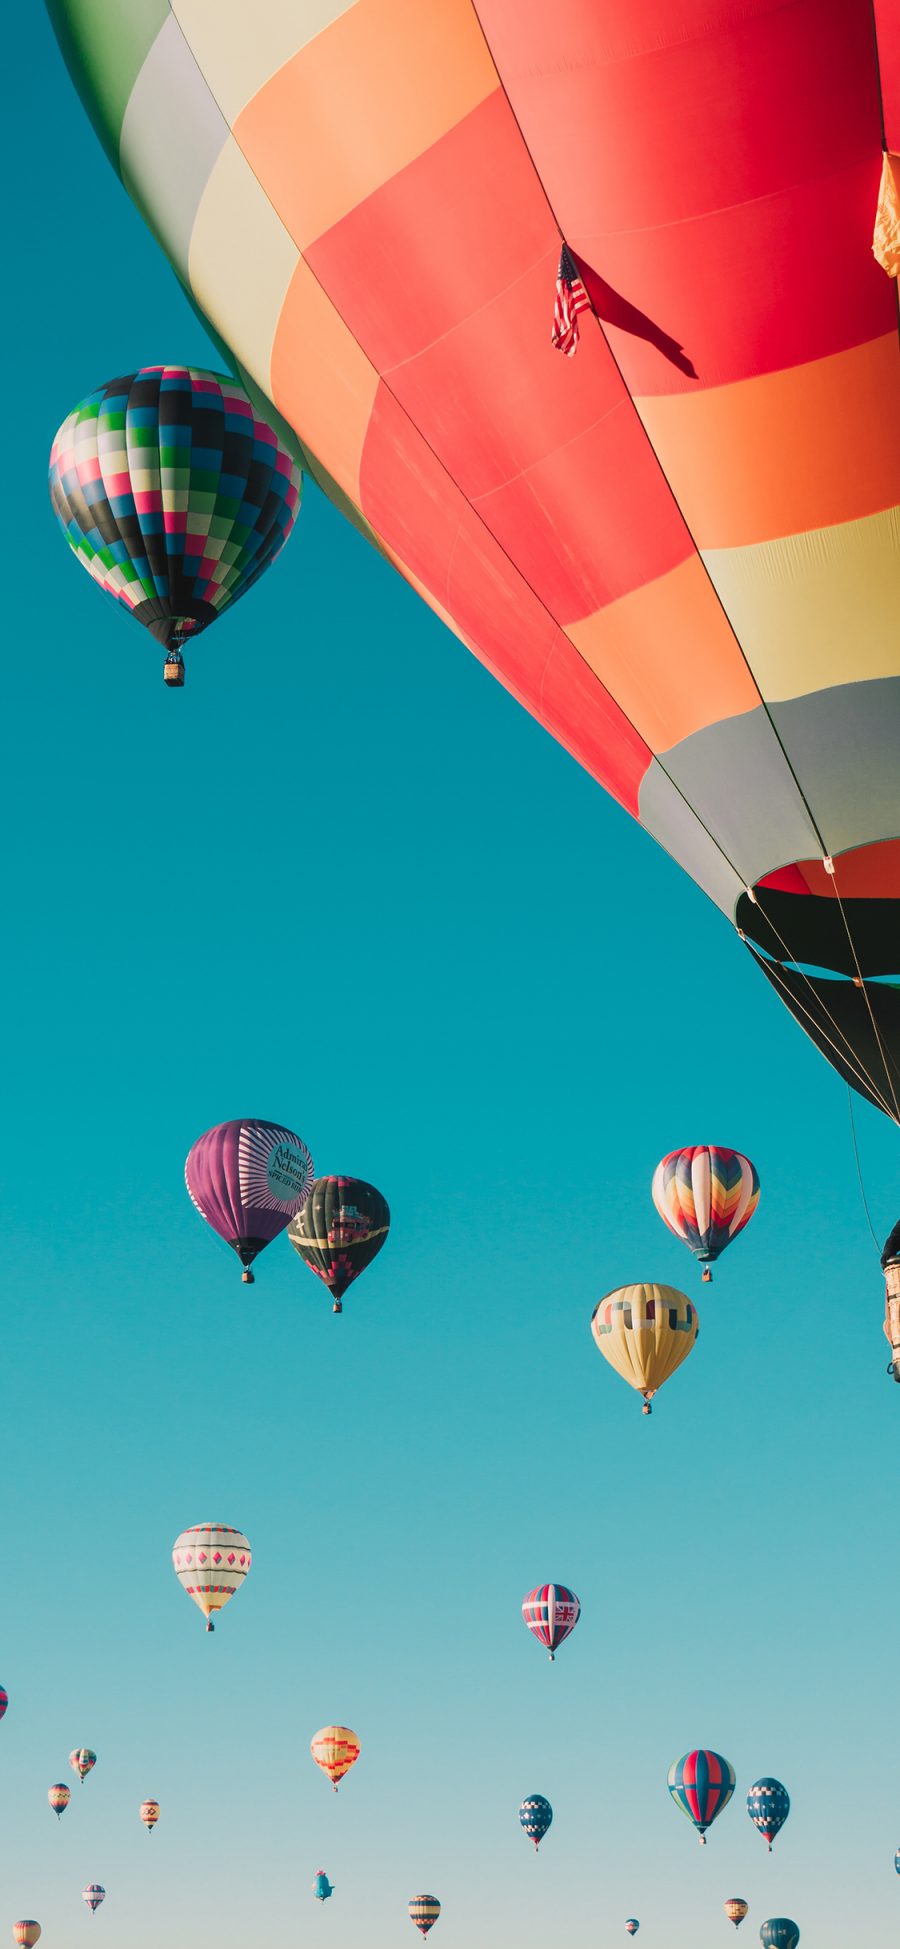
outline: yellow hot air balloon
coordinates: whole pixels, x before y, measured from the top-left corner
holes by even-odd
[[[153,1829],[159,1818],[160,1810],[158,1802],[152,1799],[147,1799],[140,1806],[140,1818],[147,1828],[148,1833],[152,1833]]]
[[[12,1926],[12,1932],[15,1942],[20,1945],[20,1949],[34,1949],[42,1933],[41,1926],[37,1921],[29,1919],[16,1921]]]
[[[360,1754],[360,1744],[356,1734],[345,1726],[333,1725],[321,1729],[312,1739],[310,1749],[315,1762],[329,1777],[336,1792],[337,1783],[355,1763]]]
[[[737,1929],[748,1913],[749,1904],[742,1898],[733,1897],[727,1900],[724,1905],[724,1911],[727,1917]]]
[[[597,1346],[611,1366],[634,1388],[643,1395],[645,1415],[651,1413],[651,1397],[685,1360],[695,1344],[700,1325],[695,1305],[680,1290],[664,1285],[643,1283],[620,1288],[602,1298],[592,1314],[591,1331]]]

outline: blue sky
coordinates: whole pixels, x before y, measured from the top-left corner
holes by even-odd
[[[706,899],[500,689],[310,486],[292,544],[265,582],[192,653],[184,693],[165,692],[156,649],[93,590],[57,535],[44,484],[52,432],[97,382],[146,362],[217,359],[95,142],[38,8],[15,20],[6,210],[19,299],[4,309],[13,433],[7,449],[5,1121],[3,1679],[12,1701],[0,1731],[3,1918],[38,1917],[49,1949],[97,1937],[148,1949],[171,1932],[226,1949],[269,1940],[371,1949],[414,1940],[405,1902],[426,1890],[444,1903],[435,1945],[624,1942],[624,1917],[638,1915],[646,1948],[709,1949],[732,1940],[720,1904],[735,1893],[752,1903],[742,1942],[770,1915],[794,1915],[806,1946],[895,1942],[900,1805],[892,1720],[898,1578],[893,1499],[900,1394],[884,1379],[880,1276],[856,1185],[845,1090],[780,1006]],[[319,1169],[369,1176],[390,1198],[394,1232],[339,1318],[283,1240],[268,1249],[249,1292],[195,1215],[183,1187],[183,1156],[201,1129],[240,1113],[284,1119],[307,1139]],[[647,1187],[656,1158],[677,1144],[707,1139],[740,1145],[759,1165],[761,1208],[708,1287],[655,1215]],[[670,1279],[699,1298],[701,1341],[649,1420],[592,1347],[588,1320],[601,1293],[640,1277]],[[175,1581],[168,1553],[183,1526],[211,1517],[243,1527],[255,1548],[252,1577],[211,1640]],[[697,1742],[730,1756],[739,1790],[704,1851],[665,1793],[670,1760]],[[584,1616],[552,1669],[520,1622],[522,1594],[550,1576],[575,1586]],[[897,1216],[897,1132],[858,1104],[864,1175],[880,1237]],[[310,1760],[309,1737],[333,1718],[360,1733],[363,1758],[336,1799]],[[795,1805],[771,1860],[742,1809],[745,1790],[763,1772],[784,1779]],[[516,1819],[522,1797],[548,1795],[557,1817],[536,1861]],[[101,1756],[83,1791],[67,1772],[68,1750],[84,1742]],[[74,1801],[57,1825],[45,1790],[69,1776]],[[148,1794],[163,1808],[151,1841],[137,1819]],[[309,1892],[320,1865],[337,1886],[325,1908]],[[94,1919],[79,1899],[91,1879],[109,1891]]]

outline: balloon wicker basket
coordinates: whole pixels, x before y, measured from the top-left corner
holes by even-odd
[[[167,657],[164,664],[164,681],[168,687],[183,687],[185,679],[185,667],[182,657]]]

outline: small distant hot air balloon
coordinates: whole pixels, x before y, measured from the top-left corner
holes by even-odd
[[[322,1728],[312,1739],[310,1748],[314,1762],[327,1774],[336,1792],[338,1783],[356,1762],[360,1753],[360,1744],[356,1734],[346,1727],[336,1725]]]
[[[252,1557],[249,1542],[241,1532],[226,1525],[206,1523],[189,1528],[177,1538],[172,1551],[173,1565],[179,1582],[207,1619],[206,1632],[214,1631],[213,1614],[220,1611],[242,1585],[251,1567]]]
[[[790,1809],[790,1798],[784,1786],[777,1779],[766,1777],[756,1782],[751,1788],[747,1797],[747,1812],[754,1825],[766,1841],[771,1853],[774,1840],[787,1819]]]
[[[69,1763],[73,1770],[78,1774],[81,1785],[96,1763],[97,1755],[90,1748],[74,1749],[70,1756]]]
[[[731,1799],[735,1784],[735,1775],[730,1763],[720,1755],[708,1749],[695,1749],[674,1763],[668,1773],[668,1789],[674,1801],[698,1829],[701,1844],[705,1845],[706,1831]]]
[[[102,385],[73,410],[57,433],[50,456],[50,500],[71,549],[93,579],[166,648],[165,679],[170,687],[184,684],[182,645],[207,628],[259,578],[286,542],[299,507],[303,475],[235,378],[187,366],[147,367]]]
[[[41,1926],[36,1920],[27,1919],[14,1922],[12,1926],[12,1932],[14,1940],[23,1949],[34,1949],[42,1933]]]
[[[59,1819],[68,1805],[71,1797],[70,1789],[63,1783],[57,1783],[48,1790],[48,1803]]]
[[[0,1720],[4,1717],[8,1708],[9,1700],[7,1689],[0,1685]]]
[[[634,1936],[638,1931],[640,1926],[638,1918],[630,1917],[626,1919],[625,1926],[626,1931],[630,1936]]]
[[[522,1601],[522,1614],[526,1625],[539,1642],[548,1649],[550,1662],[554,1661],[556,1648],[564,1642],[574,1629],[580,1615],[580,1601],[572,1590],[560,1584],[552,1583],[534,1588]]]
[[[140,1818],[150,1834],[159,1819],[160,1813],[159,1803],[152,1799],[142,1802],[140,1809]]]
[[[895,1870],[899,1876],[900,1874],[900,1848],[898,1848],[895,1853],[894,1862]]]
[[[542,1794],[531,1794],[523,1801],[519,1810],[519,1819],[525,1833],[533,1842],[536,1851],[552,1823],[553,1817],[552,1805]]]
[[[303,1139],[284,1127],[259,1119],[237,1119],[212,1128],[195,1141],[185,1163],[185,1179],[189,1195],[202,1218],[235,1251],[241,1262],[243,1283],[253,1283],[252,1261],[303,1208],[314,1180],[314,1165]]]
[[[330,1881],[324,1869],[320,1869],[316,1873],[312,1888],[315,1898],[321,1901],[327,1900],[334,1893],[334,1886]]]
[[[88,1884],[82,1892],[82,1897],[93,1914],[104,1901],[106,1892],[100,1884]]]
[[[643,1412],[650,1415],[652,1397],[688,1356],[698,1338],[699,1320],[695,1305],[677,1289],[665,1285],[644,1283],[616,1289],[599,1301],[592,1314],[591,1331],[598,1350],[628,1384],[643,1395]]]
[[[408,1911],[411,1919],[424,1938],[440,1916],[441,1905],[438,1899],[432,1895],[419,1895],[409,1900]]]
[[[686,1244],[704,1268],[703,1280],[711,1280],[710,1266],[751,1219],[759,1202],[759,1178],[753,1163],[737,1151],[718,1146],[692,1146],[669,1154],[657,1165],[652,1182],[652,1196],[658,1212],[670,1230]]]
[[[775,1918],[764,1922],[760,1930],[760,1940],[765,1949],[796,1949],[800,1939],[800,1931],[796,1923],[788,1918]]]
[[[749,1911],[749,1904],[742,1898],[735,1897],[727,1900],[724,1905],[724,1912],[737,1929]]]
[[[333,1296],[333,1313],[342,1313],[342,1297],[349,1286],[373,1260],[387,1240],[391,1217],[385,1198],[368,1182],[344,1175],[317,1178],[301,1211],[288,1225],[288,1239],[303,1261],[321,1279]]]

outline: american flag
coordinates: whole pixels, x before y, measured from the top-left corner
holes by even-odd
[[[563,244],[556,283],[553,329],[550,342],[568,357],[574,355],[579,341],[578,315],[583,311],[592,309],[591,302],[568,246]]]

